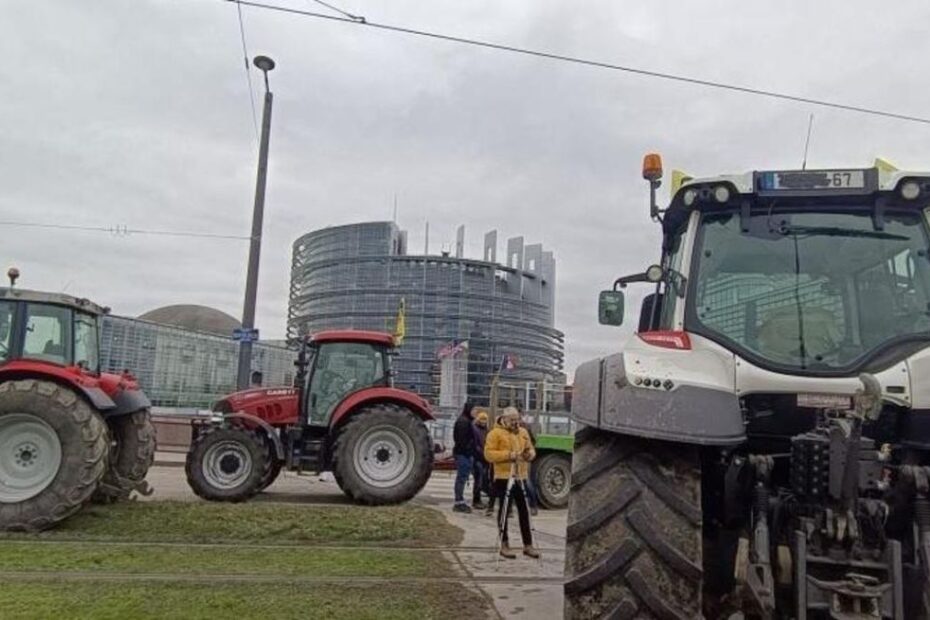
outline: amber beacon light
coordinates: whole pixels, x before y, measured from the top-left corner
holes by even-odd
[[[642,170],[642,175],[644,179],[651,181],[658,181],[663,175],[662,160],[660,155],[656,153],[649,153],[644,156]]]

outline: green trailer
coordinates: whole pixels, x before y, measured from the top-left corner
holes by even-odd
[[[541,507],[551,509],[567,507],[570,487],[572,459],[574,440],[574,424],[566,412],[529,414],[533,420],[531,427],[536,437],[536,448],[537,456],[532,465],[531,474]]]

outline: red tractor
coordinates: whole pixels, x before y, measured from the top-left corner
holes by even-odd
[[[271,484],[283,467],[291,471],[332,472],[342,491],[356,502],[373,505],[404,502],[418,493],[429,479],[433,462],[432,442],[425,422],[433,419],[427,402],[415,394],[393,387],[391,365],[394,346],[393,336],[380,332],[344,330],[322,332],[303,340],[296,364],[298,370],[294,387],[257,388],[231,394],[216,402],[212,420],[193,422],[193,438],[186,462],[187,479],[194,492],[207,500],[236,502],[248,499]]]
[[[150,419],[150,402],[132,375],[100,373],[99,320],[108,310],[86,300],[64,295],[13,288],[19,271],[10,269],[10,288],[0,288],[0,530],[36,530],[48,528],[79,510],[89,500],[108,502],[127,497],[134,490],[146,491],[144,480],[155,453],[155,432]]]

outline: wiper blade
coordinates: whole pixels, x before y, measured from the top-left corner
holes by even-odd
[[[785,235],[825,236],[842,237],[865,238],[908,241],[910,237],[879,231],[874,231],[855,229],[849,229],[837,227],[786,226],[782,226],[777,231]]]

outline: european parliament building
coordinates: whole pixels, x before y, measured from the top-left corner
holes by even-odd
[[[303,235],[294,242],[288,320],[288,338],[293,339],[325,329],[351,328],[392,331],[402,299],[406,309],[406,336],[395,360],[396,386],[413,390],[434,403],[452,405],[446,394],[440,399],[440,384],[452,382],[457,393],[450,400],[460,402],[467,396],[480,403],[487,403],[493,376],[500,372],[500,379],[509,383],[550,381],[563,384],[563,334],[554,327],[555,258],[539,244],[525,245],[522,237],[509,238],[503,246],[505,253],[499,262],[497,231],[485,234],[481,259],[464,258],[464,228],[459,227],[455,250],[437,255],[407,253],[407,235],[392,222],[371,222],[325,228]]]

